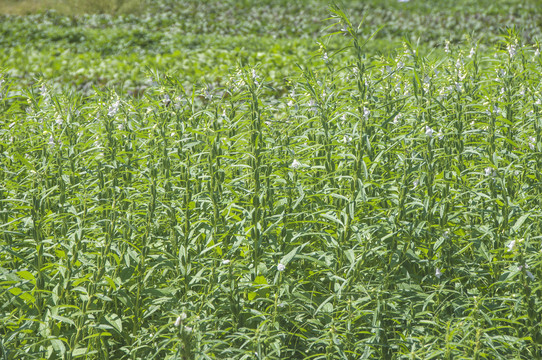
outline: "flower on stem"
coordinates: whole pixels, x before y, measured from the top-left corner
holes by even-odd
[[[529,146],[531,150],[535,150],[536,139],[532,136],[530,136],[529,139]]]
[[[494,170],[490,167],[486,167],[488,168],[485,168],[484,172],[486,176],[488,176],[492,175],[493,171]]]
[[[516,54],[516,45],[510,44],[509,43],[507,47],[508,51],[508,52],[511,58],[513,58]]]
[[[434,130],[430,127],[426,125],[425,132],[426,136],[431,137],[432,137],[432,136],[434,132]]]
[[[204,89],[205,96],[204,94],[204,96],[206,100],[212,100],[213,96],[213,93],[212,95],[207,87],[206,89]]]
[[[514,240],[512,240],[507,246],[508,249],[507,252],[513,251],[516,245],[516,241]]]
[[[280,262],[277,266],[277,270],[280,272],[284,271],[285,269],[285,265],[281,263]]]
[[[164,98],[162,100],[163,104],[167,107],[170,105],[171,101],[171,99],[169,95],[167,94],[165,94]]]
[[[364,107],[363,114],[364,119],[366,120],[368,119],[370,114],[370,110],[368,108]]]
[[[457,69],[460,69],[462,66],[462,62],[460,58],[458,58],[455,65]]]
[[[303,165],[296,159],[295,158],[290,166],[292,169],[298,169]]]
[[[183,320],[182,316],[178,316],[174,324],[175,327],[180,327],[181,324]]]
[[[108,116],[110,116],[112,117],[116,115],[119,109],[120,103],[120,102],[118,99],[116,102],[111,105],[108,109]]]
[[[329,60],[329,58],[327,52],[325,52],[323,56],[323,59],[325,63],[326,61],[326,64]]]
[[[438,278],[439,278],[443,275],[442,274],[439,268],[437,267],[435,272],[435,276]]]
[[[318,112],[318,109],[316,101],[313,99],[312,98],[309,102],[310,111],[311,111],[315,114],[319,113]]]
[[[455,85],[456,90],[459,92],[463,91],[462,90],[462,84],[460,82],[456,82]]]

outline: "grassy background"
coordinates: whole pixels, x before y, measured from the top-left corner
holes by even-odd
[[[110,0],[112,1],[98,0],[87,1],[79,0],[0,0],[0,14],[13,15],[26,15],[53,10],[65,15],[79,15],[87,13],[105,13],[114,15],[140,13],[145,7],[145,1],[141,0]]]
[[[68,17],[57,13],[38,12],[27,18],[4,17],[0,25],[0,45],[5,51],[0,54],[0,63],[9,69],[11,75],[29,84],[37,77],[52,79],[62,86],[85,92],[95,86],[107,86],[139,94],[145,86],[145,69],[149,67],[165,71],[181,73],[185,87],[197,82],[219,83],[223,72],[235,67],[238,61],[255,64],[262,63],[264,74],[280,88],[283,77],[295,71],[295,63],[307,61],[319,47],[315,40],[324,34],[327,3],[321,0],[312,0],[293,3],[275,1],[210,1],[203,3],[196,1],[159,1],[146,4],[138,16],[123,11],[130,3],[116,3],[122,16],[115,16],[116,10],[102,6],[100,2],[82,2],[103,15],[83,15],[77,6],[69,6]],[[501,2],[464,0],[453,2],[444,1],[399,3],[391,1],[347,2],[345,6],[349,15],[358,23],[364,17],[363,35],[367,36],[382,28],[364,50],[369,54],[391,54],[400,47],[404,38],[413,42],[423,54],[442,51],[445,41],[450,41],[454,44],[476,42],[481,51],[496,44],[507,26],[516,26],[525,42],[532,43],[541,33],[542,15],[537,10],[537,1],[505,1]],[[26,8],[26,2],[5,2],[5,6],[16,6],[21,10]],[[335,50],[346,45],[346,41],[335,40]],[[263,61],[269,56],[273,61]]]

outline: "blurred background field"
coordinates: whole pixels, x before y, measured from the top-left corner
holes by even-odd
[[[53,80],[57,83],[86,93],[94,86],[107,86],[138,94],[146,86],[145,67],[179,74],[187,86],[193,83],[220,83],[223,73],[237,66],[238,62],[260,64],[266,77],[279,88],[284,77],[295,71],[295,63],[308,61],[319,46],[315,40],[324,34],[327,2],[322,0],[290,2],[279,0],[251,1],[69,1],[52,0],[48,1],[5,1],[0,2],[0,14],[33,14],[26,17],[4,15],[0,24],[0,46],[4,50],[0,55],[0,64],[8,69],[9,74],[22,82],[31,83],[37,76]],[[416,44],[423,53],[442,52],[446,39],[453,44],[464,43],[467,39],[478,44],[481,51],[497,42],[504,28],[516,26],[525,42],[532,42],[541,34],[542,18],[538,1],[475,1],[471,0],[449,1],[370,1],[345,2],[348,15],[359,21],[365,17],[362,33],[366,36],[383,27],[365,49],[368,54],[393,54],[405,38]],[[343,44],[336,40],[336,49]]]

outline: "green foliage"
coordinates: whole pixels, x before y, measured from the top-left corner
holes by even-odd
[[[8,52],[2,56],[0,87],[0,357],[8,359],[431,359],[539,359],[542,355],[541,301],[542,167],[542,62],[538,44],[530,41],[540,30],[512,0],[499,10],[487,4],[485,24],[514,13],[532,33],[527,35],[511,27],[499,34],[473,39],[460,30],[444,40],[439,32],[421,35],[436,42],[420,46],[385,26],[381,29],[371,17],[404,13],[407,20],[431,15],[423,2],[387,3],[387,15],[367,12],[364,22],[358,12],[379,5],[368,1],[363,9],[331,6],[325,23],[323,6],[300,14],[300,7],[281,0],[266,0],[259,23],[253,2],[226,2],[200,7],[200,18],[178,25],[185,32],[171,33],[176,15],[194,13],[198,3],[156,2],[157,18],[104,16],[65,17],[52,13],[4,19],[1,40]],[[224,17],[239,19],[241,34],[232,35]],[[377,51],[378,44],[396,45],[392,51]],[[299,27],[283,30],[290,19]],[[458,10],[442,6],[442,15]]]
[[[139,13],[144,9],[146,1],[142,0],[0,0],[0,14],[19,15],[25,15],[48,11],[56,11],[62,14],[67,15],[96,14],[109,14],[114,15]]]

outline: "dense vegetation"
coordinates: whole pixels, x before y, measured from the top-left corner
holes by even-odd
[[[536,1],[456,1],[369,1],[327,6],[324,1],[159,1],[140,12],[84,15],[51,11],[25,16],[5,15],[0,25],[0,105],[0,357],[7,359],[432,359],[538,359],[542,357],[542,244],[542,59],[538,42],[542,24]]]

